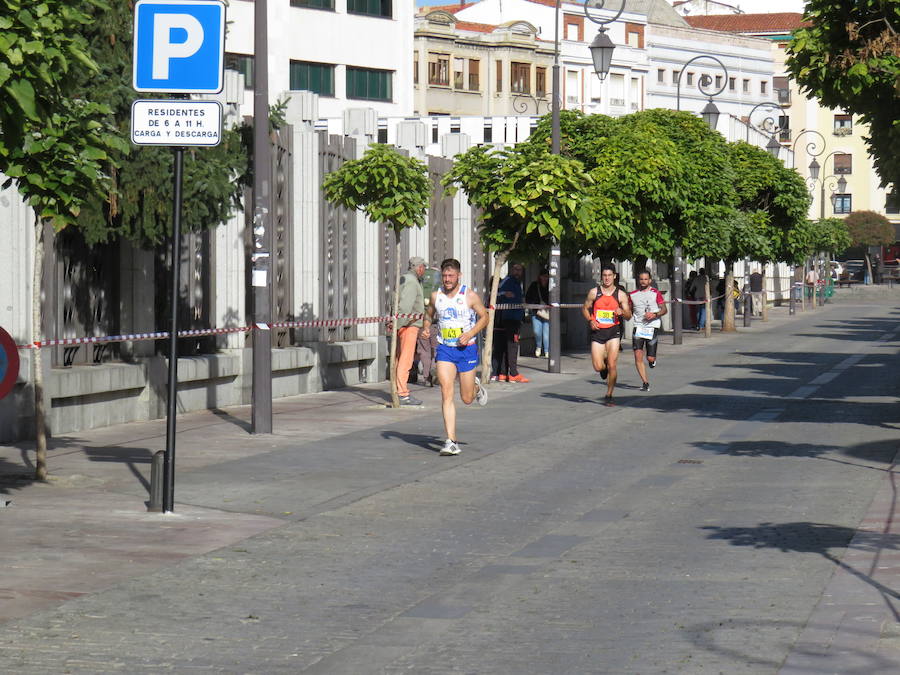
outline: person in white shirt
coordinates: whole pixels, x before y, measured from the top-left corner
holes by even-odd
[[[649,271],[643,270],[638,275],[638,288],[630,293],[630,299],[632,304],[634,325],[632,337],[632,346],[634,354],[636,369],[642,381],[641,391],[650,391],[650,386],[644,362],[645,355],[650,368],[655,368],[657,358],[658,332],[661,326],[660,318],[667,313],[664,299],[660,291],[651,285],[652,279]]]

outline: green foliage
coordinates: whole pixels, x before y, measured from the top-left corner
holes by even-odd
[[[87,42],[80,34],[91,18],[82,8],[101,6],[88,0],[76,6],[52,0],[36,3],[2,0],[4,12],[0,17],[0,89],[4,94],[0,99],[0,169],[9,179],[4,186],[13,183],[40,218],[51,221],[57,230],[75,223],[85,207],[101,197],[108,177],[104,165],[109,153],[125,146],[108,123],[109,108],[105,105],[76,95],[74,83],[77,78],[96,76],[97,66],[86,54]]]
[[[853,244],[853,242],[846,221],[839,218],[827,218],[819,220],[816,224],[815,234],[814,250],[835,253],[843,252]]]
[[[602,115],[586,115],[580,111],[570,110],[560,110],[560,148],[561,154],[581,161],[588,172],[597,166],[596,162],[599,148],[605,140],[615,134],[616,119]],[[540,121],[526,143],[547,152],[551,150],[552,117],[547,113]]]
[[[8,148],[2,171],[9,177],[4,187],[13,182],[40,218],[51,221],[56,230],[60,230],[75,222],[86,203],[101,198],[106,177],[103,171],[108,150],[118,147],[118,138],[101,120],[108,111],[105,106],[77,99],[67,101],[67,105],[38,123],[27,122],[23,125],[24,135],[20,146]]]
[[[130,134],[131,104],[139,96],[133,90],[131,81],[133,16],[131,3],[119,2],[105,8],[89,6],[84,9],[90,18],[90,25],[81,30],[90,43],[90,55],[99,65],[98,75],[85,74],[76,78],[75,86],[80,96],[88,100],[107,102],[112,110],[112,123],[124,144],[110,154],[106,169],[111,179],[105,199],[94,200],[82,211],[78,224],[88,242],[101,242],[120,235],[148,248],[164,240],[171,230],[174,162],[172,149],[163,147],[132,147],[127,141]],[[243,189],[250,184],[250,147],[252,143],[252,130],[248,125],[223,131],[221,144],[212,148],[198,148],[184,152],[182,226],[184,230],[199,230],[216,226],[225,221],[240,206]],[[163,98],[153,95],[141,94],[141,98]]]
[[[409,227],[421,227],[424,223],[430,200],[432,185],[427,176],[427,167],[419,159],[403,156],[390,145],[375,144],[369,147],[361,159],[348,161],[337,170],[327,175],[323,182],[323,190],[327,200],[349,208],[362,210],[372,222],[387,222],[396,232]]]
[[[889,220],[881,214],[871,211],[855,211],[847,216],[844,221],[854,246],[880,246],[893,244],[895,240],[895,231]]]
[[[0,113],[0,157],[6,157],[15,149],[20,147],[29,131],[28,126],[43,123],[55,112],[72,73],[79,68],[96,72],[96,65],[86,56],[87,42],[81,34],[82,27],[90,21],[90,17],[75,4],[62,0],[38,0],[32,3],[21,0],[0,0]],[[99,4],[86,0],[80,5]]]
[[[869,126],[868,147],[879,173],[883,185],[900,182],[900,126],[897,122],[897,111],[900,107],[900,0],[857,0],[853,2],[838,0],[807,0],[806,17],[813,22],[811,26],[796,31],[789,47],[788,69],[803,90],[812,94],[828,107],[839,107],[861,116],[861,121]]]
[[[483,146],[473,147],[455,158],[454,165],[442,181],[447,192],[453,194],[459,186],[466,192],[470,203],[482,210],[481,238],[486,248],[496,253],[515,248],[525,252],[523,257],[545,247],[549,237],[560,239],[572,236],[583,236],[589,221],[590,212],[586,193],[591,181],[578,160],[550,154],[537,146],[525,144],[509,150],[495,151]]]
[[[788,232],[794,227],[807,228],[806,216],[811,199],[802,178],[764,150],[743,142],[729,143],[729,153],[734,179],[734,187],[738,210],[748,215],[758,232],[759,238],[747,237],[747,232],[735,233],[731,240],[738,245],[725,258],[738,258],[747,255],[757,260],[774,260],[802,258],[807,251],[791,249],[795,244],[806,240],[806,229],[802,230],[800,238],[788,238]]]

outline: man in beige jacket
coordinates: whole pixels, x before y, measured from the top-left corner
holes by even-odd
[[[423,324],[423,319],[397,318],[398,360],[396,371],[397,375],[397,392],[402,406],[421,405],[422,401],[411,396],[408,387],[409,374],[414,358],[419,331]],[[400,278],[399,307],[398,314],[416,314],[420,315],[424,313],[424,296],[421,281],[426,269],[426,261],[418,256],[412,256],[409,261],[408,271]]]

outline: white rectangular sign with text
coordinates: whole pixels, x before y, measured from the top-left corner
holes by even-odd
[[[222,105],[216,101],[152,100],[135,100],[132,106],[131,140],[136,145],[180,146],[217,146],[221,140],[222,124]]]

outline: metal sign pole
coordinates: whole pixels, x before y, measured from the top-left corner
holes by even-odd
[[[177,363],[178,307],[179,303],[182,195],[183,169],[183,159],[184,149],[176,146],[174,156],[174,181],[171,273],[171,322],[169,340],[169,357],[166,448],[164,456],[163,513],[174,511],[174,481],[176,434],[177,396]]]
[[[254,120],[253,153],[253,197],[254,201],[252,271],[253,309],[251,418],[252,434],[272,433],[272,404],[271,331],[268,325],[271,320],[271,300],[274,266],[271,257],[271,194],[272,153],[269,134],[267,9],[267,0],[256,0],[254,10],[255,27],[254,44],[254,59],[255,73],[253,114]]]

